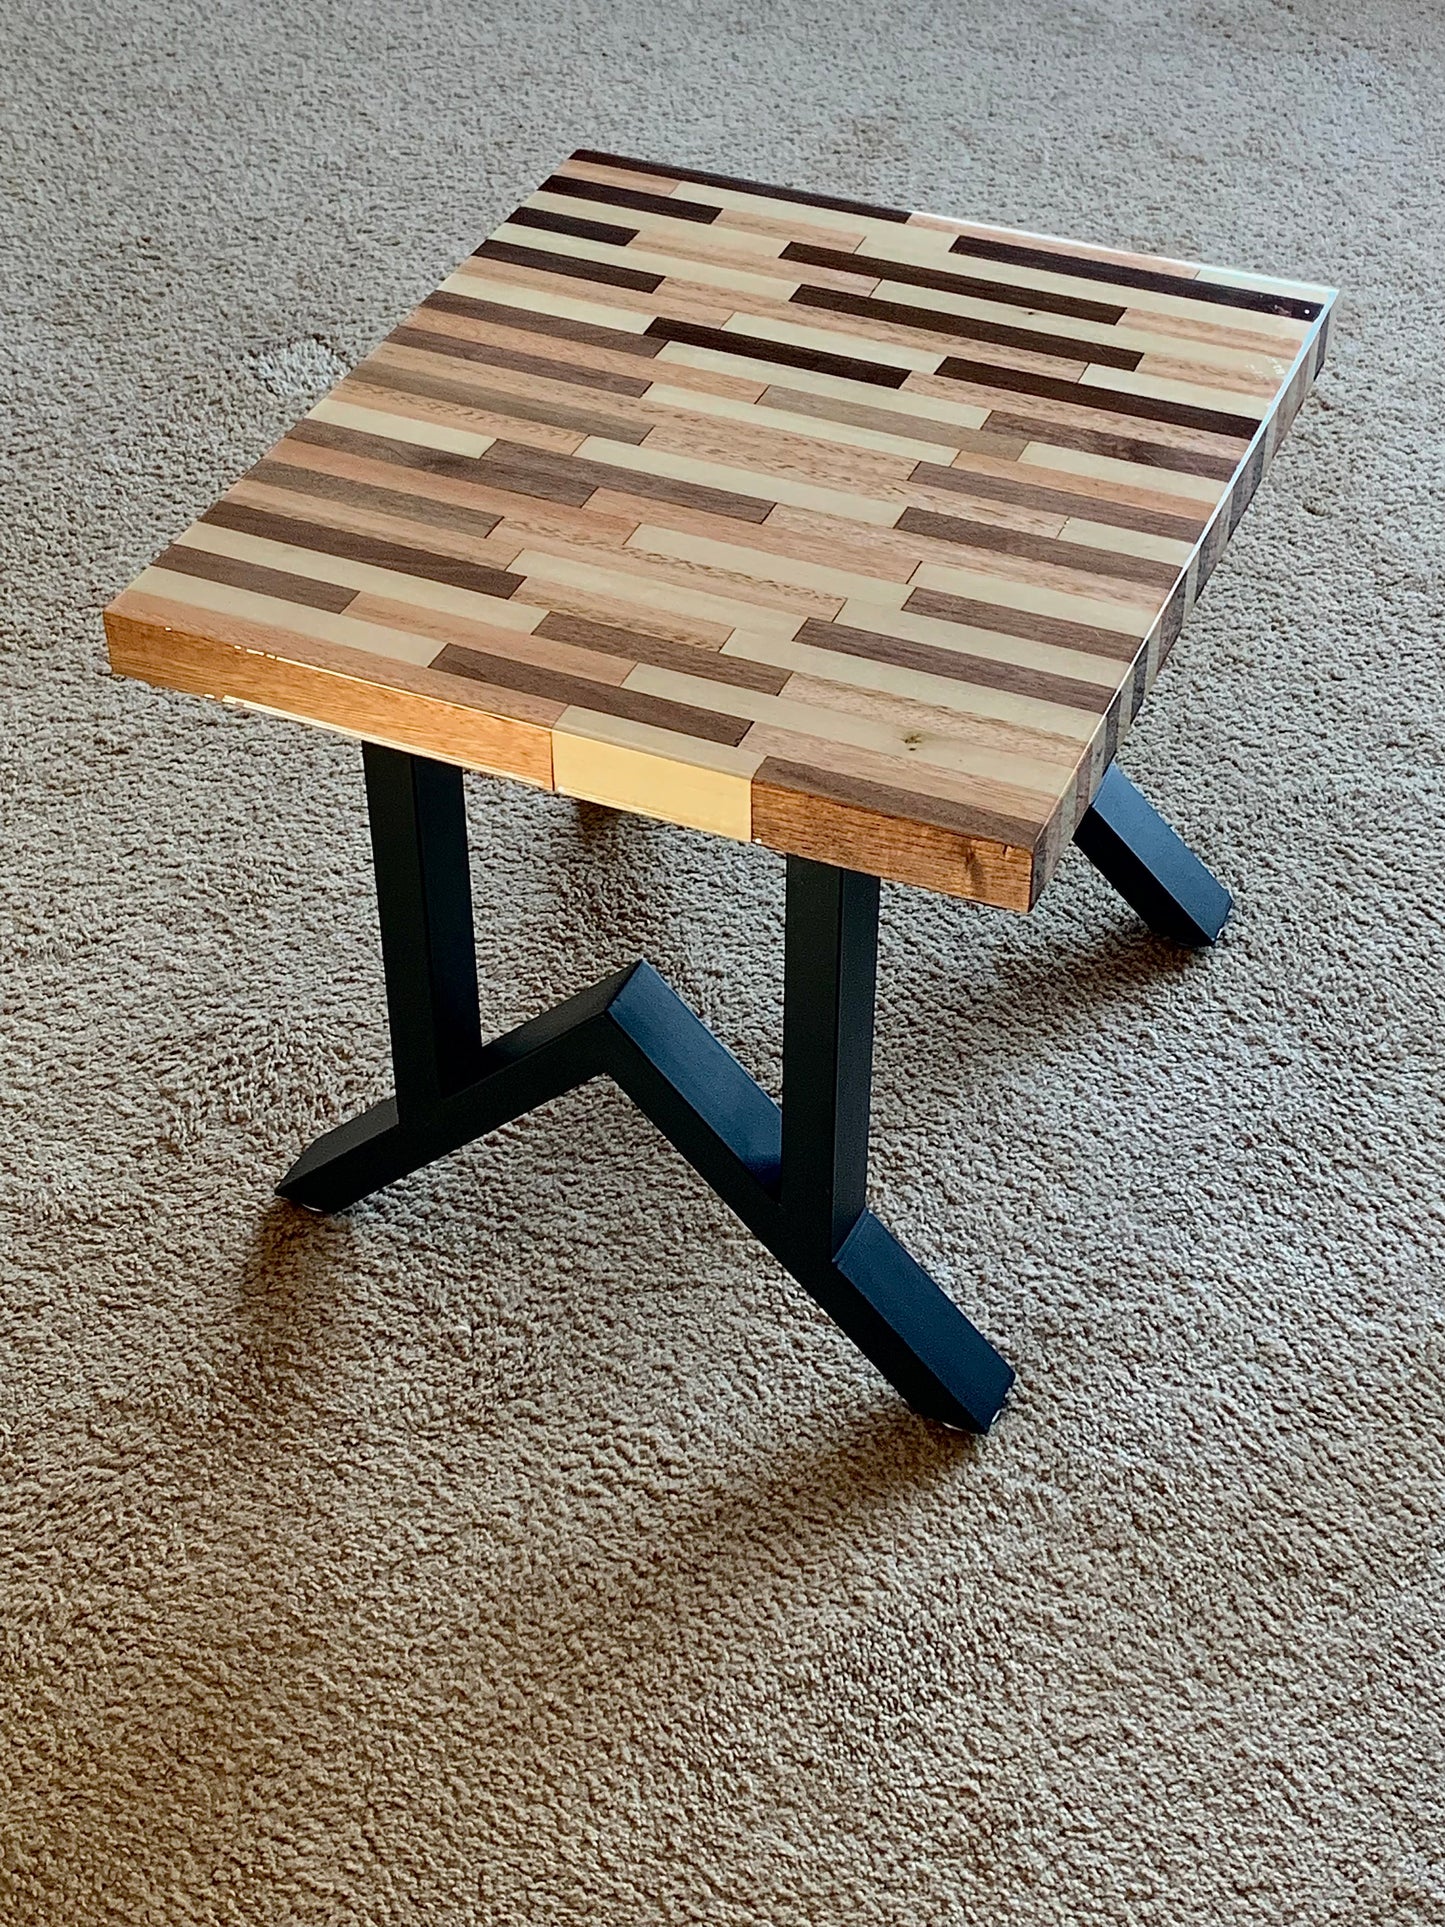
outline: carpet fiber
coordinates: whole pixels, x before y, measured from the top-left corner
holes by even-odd
[[[7,1927],[156,1923],[708,1923],[835,1926],[1445,1922],[1445,1296],[1441,1199],[1445,710],[1440,681],[1445,15],[1412,0],[996,0],[514,6],[66,0],[7,13],[0,50],[4,731],[0,762],[0,1920]],[[1328,282],[1347,290],[1333,358],[1122,758],[1239,896],[1227,941],[1198,961],[1156,945],[1076,855],[1031,919],[885,890],[874,1183],[877,1208],[1018,1365],[1019,1390],[983,1444],[919,1424],[614,1091],[593,1087],[330,1223],[273,1204],[269,1187],[305,1139],[385,1091],[385,1041],[358,756],[345,741],[107,678],[98,608],[575,144],[590,144]],[[772,856],[476,779],[470,786],[485,1018],[500,1028],[645,952],[767,1082],[778,1077],[782,864]]]

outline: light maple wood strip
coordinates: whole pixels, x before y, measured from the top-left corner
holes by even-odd
[[[1080,377],[1081,383],[1107,389],[1122,395],[1137,395],[1232,413],[1260,420],[1269,409],[1258,393],[1235,391],[1221,392],[1189,382],[1165,378],[1140,370],[1133,372],[1090,365]]]
[[[558,316],[593,327],[644,334],[654,313],[583,296],[552,284],[555,278],[535,276],[522,269],[503,274],[501,263],[484,266],[474,260],[442,281],[438,291],[540,314]]]
[[[520,593],[531,606],[540,603],[559,610],[573,607],[564,597],[570,589],[609,602],[612,607],[634,607],[634,619],[669,613],[731,631],[744,623],[752,629],[791,636],[809,613],[835,610],[838,603],[810,597],[807,608],[785,609],[751,585],[759,601],[746,600],[741,591],[744,585],[728,580],[725,593],[717,587],[698,587],[682,567],[670,575],[642,566],[640,557],[616,567],[600,565],[592,554],[560,554],[539,548],[526,551],[518,558],[514,571],[525,579]]]
[[[662,277],[683,292],[716,300],[715,289],[724,287],[730,294],[786,302],[802,278],[773,257],[747,257],[742,265],[726,260],[720,261],[704,253],[679,254],[666,245],[665,237],[638,239],[624,246],[587,237],[505,224],[496,233],[495,239],[548,254],[555,254]]]
[[[553,170],[555,174],[626,188],[659,196],[666,196],[678,191],[681,184],[677,179],[659,174],[641,172],[607,164],[582,161],[573,156],[562,162]]]
[[[711,415],[762,431],[799,436],[811,442],[823,441],[891,456],[908,465],[921,460],[940,460],[960,453],[957,444],[913,438],[900,431],[884,430],[832,419],[814,412],[792,410],[778,403],[763,408],[751,403],[696,395],[690,391],[656,383],[645,398],[661,407],[687,409]]]
[[[1061,534],[1066,541],[1165,562],[1180,568],[1186,567],[1196,545],[1190,542],[1112,526],[1082,519],[1070,519],[1064,523]]]
[[[787,477],[802,485],[824,487],[871,498],[883,498],[903,488],[918,457],[914,452],[896,453],[854,447],[846,443],[792,431],[764,412],[741,420],[659,403],[654,404],[655,418],[640,446],[649,449],[664,449],[688,458],[749,471],[763,478]],[[747,492],[775,499],[770,489],[751,488]]]
[[[1224,308],[1187,315],[1140,311],[1131,306],[1126,310],[1119,326],[1129,330],[1187,342],[1237,348],[1249,353],[1268,353],[1289,360],[1312,332],[1312,324],[1283,317],[1247,316],[1248,325],[1236,325],[1232,311]],[[1265,328],[1252,324],[1267,323]]]
[[[975,431],[987,421],[988,407],[963,401],[956,396],[925,395],[907,386],[885,389],[823,371],[755,359],[742,352],[732,353],[670,341],[661,351],[654,364],[660,378],[673,382],[675,368],[690,368],[711,371],[732,367],[742,370],[765,387],[783,380],[792,389],[853,401],[935,421],[945,422]]]
[[[742,841],[752,839],[751,780],[762,759],[758,753],[698,741],[615,716],[571,706],[563,711],[552,733],[554,783],[558,793]]]
[[[513,569],[540,587],[554,574],[561,580],[575,580],[572,570],[587,570],[600,587],[622,580],[638,585],[635,591],[675,589],[689,596],[703,595],[711,599],[711,607],[675,601],[670,605],[686,613],[690,607],[709,620],[749,621],[789,633],[800,619],[831,620],[843,606],[844,592],[820,592],[813,584],[791,583],[666,550],[630,545],[616,551],[592,550],[546,538],[519,554]],[[881,593],[902,599],[910,591],[906,585],[877,585]],[[669,531],[657,529],[658,541],[666,543]],[[693,538],[678,537],[684,550]],[[779,611],[793,622],[778,620]]]
[[[966,480],[969,475],[1005,480],[1050,491],[1065,490],[1078,497],[1082,506],[1076,512],[1087,515],[1090,501],[1149,511],[1193,516],[1201,529],[1210,509],[1203,502],[1183,502],[1165,484],[1153,485],[1153,468],[1138,468],[1146,480],[1140,487],[1088,473],[1067,471],[1039,475],[1029,466],[1028,443],[1017,458],[1006,461],[963,450],[950,465]],[[1210,504],[1221,497],[1228,486],[1223,481],[1206,480]],[[966,487],[959,497],[965,499]]]
[[[787,219],[747,210],[723,209],[714,225],[717,229],[733,232],[751,231],[777,237],[785,243],[798,238],[797,224]],[[821,218],[810,225],[808,238],[815,245],[832,247],[842,251],[851,251],[866,239],[865,229],[846,226],[846,217],[834,217],[843,219],[844,225],[830,226]]]
[[[891,600],[900,608],[909,591],[906,581],[889,585],[874,576],[859,574],[835,565],[819,563],[654,524],[642,524],[628,540],[627,550],[647,559],[660,558],[684,561],[723,575],[777,586],[791,596],[798,590],[816,591],[831,618],[849,596]]]
[[[683,454],[648,441],[637,447],[589,438],[580,453],[616,467],[623,476],[628,469],[727,490],[763,501],[819,510],[863,523],[891,527],[903,505],[849,491],[807,484],[785,476]]]
[[[1145,489],[1212,505],[1220,499],[1224,485],[1214,480],[1061,447],[1044,442],[1031,442],[1020,459],[1020,469],[1032,468],[1046,473],[1057,470],[1079,477],[1127,486],[1135,494]]]

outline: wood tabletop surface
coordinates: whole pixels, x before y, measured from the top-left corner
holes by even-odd
[[[104,612],[112,667],[153,684],[227,699],[648,816],[1017,910],[1035,902],[1320,366],[1334,291],[580,150]]]

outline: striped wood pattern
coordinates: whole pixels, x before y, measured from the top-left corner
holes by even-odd
[[[1034,903],[1321,363],[1333,291],[1323,289],[579,151],[105,612],[113,667],[152,682],[242,702],[618,807],[1019,910]]]

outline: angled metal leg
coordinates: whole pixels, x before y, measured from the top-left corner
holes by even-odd
[[[965,1429],[986,1430],[1014,1380],[1012,1370],[869,1210],[865,1201],[878,901],[877,880],[788,858],[785,973],[784,1106],[781,1110],[648,964],[637,963],[488,1045],[479,1038],[462,786],[457,773],[396,751],[367,747],[367,775],[397,1095],[313,1143],[283,1180],[280,1194],[315,1209],[334,1212],[596,1075],[609,1074],[920,1414]]]
[[[1115,764],[1109,767],[1092,804],[1076,829],[1074,842],[1156,934],[1187,947],[1205,947],[1217,941],[1233,905],[1230,894]]]

